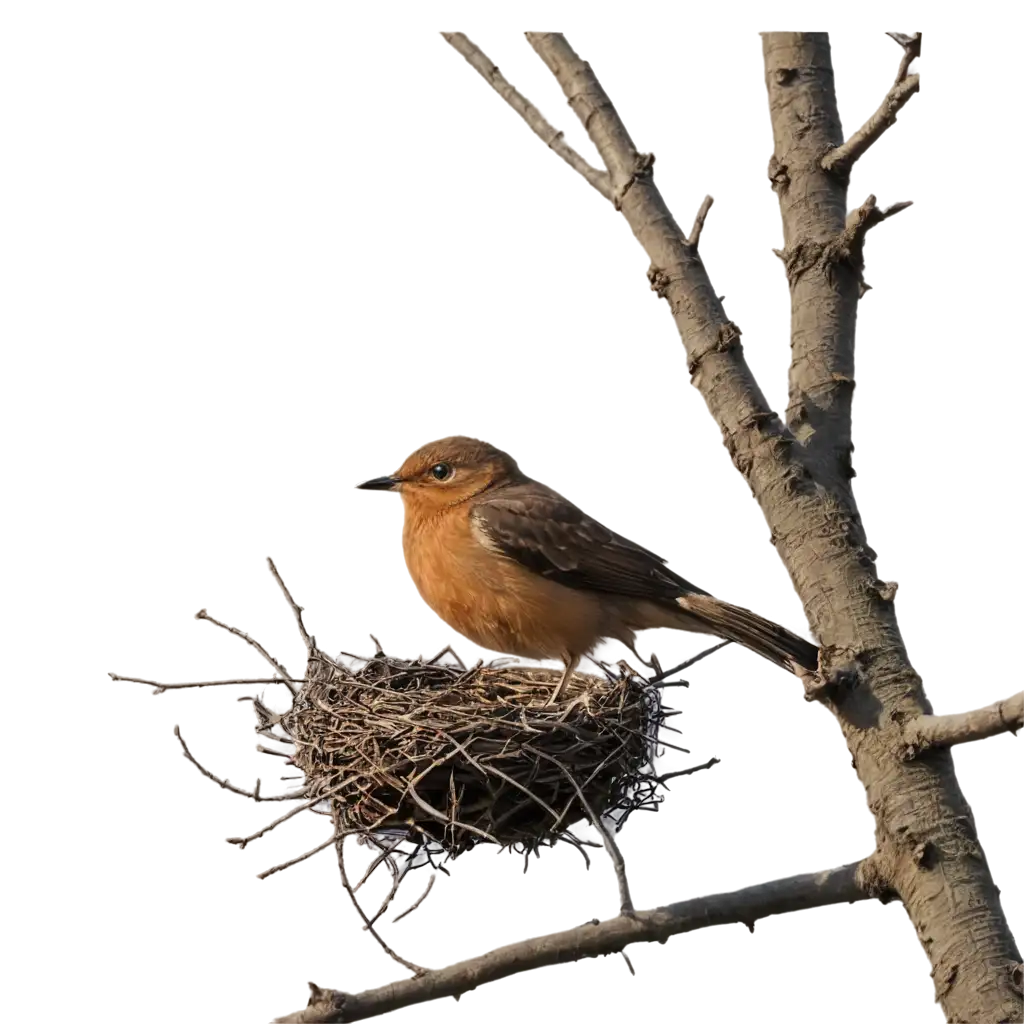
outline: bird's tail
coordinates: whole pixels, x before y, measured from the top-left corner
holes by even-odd
[[[700,630],[740,644],[771,661],[791,671],[794,663],[810,671],[816,671],[818,667],[818,648],[783,627],[748,610],[717,599],[708,595],[689,594],[676,600],[678,605],[702,625]]]

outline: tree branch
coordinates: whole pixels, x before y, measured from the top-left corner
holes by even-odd
[[[784,248],[779,254],[785,265],[791,293],[791,358],[787,423],[801,447],[801,454],[818,483],[840,499],[856,515],[851,486],[852,468],[851,418],[854,382],[854,340],[860,273],[843,260],[840,247],[847,211],[847,182],[821,168],[821,154],[840,146],[843,140],[827,33],[763,33],[765,75],[774,142],[768,175],[778,199],[783,226]]]
[[[905,720],[903,724],[904,758],[911,759],[929,749],[954,745],[984,739],[1006,732],[1016,734],[1017,730],[1024,728],[1024,690],[1009,698],[982,708],[962,713],[938,716],[932,715],[920,715]]]
[[[664,941],[674,935],[711,926],[742,923],[752,930],[755,922],[767,916],[871,898],[870,873],[863,870],[866,861],[831,870],[773,881],[732,892],[695,899],[600,922],[596,920],[574,928],[501,947],[483,955],[409,979],[352,995],[311,985],[311,996],[307,1008],[277,1019],[279,1024],[305,1024],[354,1021],[384,1014],[403,1007],[450,996],[457,997],[486,983],[529,970],[618,952],[634,942]]]
[[[441,33],[443,38],[464,57],[467,61],[513,109],[545,144],[575,170],[606,199],[612,199],[608,174],[593,167],[564,140],[564,133],[551,125],[534,105],[515,89],[501,74],[498,67],[463,33]]]
[[[821,154],[842,143],[827,35],[818,33],[769,33],[764,37],[765,67],[776,149],[768,169],[782,212],[787,254],[801,272],[791,275],[793,361],[790,376],[789,430],[771,412],[742,355],[739,329],[727,317],[698,254],[689,245],[652,180],[653,156],[638,151],[593,72],[559,34],[528,34],[527,38],[556,77],[599,152],[610,176],[613,201],[651,258],[650,287],[666,300],[687,353],[691,380],[705,400],[735,464],[751,486],[821,647],[819,700],[836,716],[876,820],[878,885],[897,891],[933,968],[937,998],[951,1020],[1019,1019],[1022,999],[1005,966],[1021,961],[947,751],[906,763],[879,722],[931,713],[921,680],[909,662],[894,610],[894,587],[879,580],[850,487],[854,328],[862,274],[849,260],[818,258],[846,232],[846,183],[821,168]]]
[[[915,93],[919,91],[920,84],[918,75],[908,75],[909,66],[921,51],[921,32],[910,36],[894,33],[886,33],[901,45],[904,51],[894,84],[874,114],[856,132],[840,145],[826,152],[820,163],[823,169],[841,178],[848,178],[854,164],[886,131],[896,123],[896,115]]]
[[[206,609],[202,609],[194,615],[196,619],[208,621],[217,626],[241,638],[257,650],[260,654],[282,677],[293,697],[297,695],[299,689],[299,685],[281,663],[276,660],[261,644],[244,631],[215,619],[207,613]]]

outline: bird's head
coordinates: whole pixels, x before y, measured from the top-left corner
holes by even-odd
[[[427,510],[456,504],[494,486],[519,477],[518,466],[512,457],[485,442],[465,437],[452,437],[426,444],[409,456],[395,474],[369,480],[357,486],[361,489],[400,491],[407,508]]]

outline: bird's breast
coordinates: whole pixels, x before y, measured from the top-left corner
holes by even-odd
[[[428,605],[453,628],[482,647],[512,655],[534,658],[557,658],[589,652],[601,638],[601,608],[594,595],[567,588],[530,571],[487,545],[473,524],[465,504],[438,514],[419,516],[406,510],[403,544],[407,566],[419,592]]]

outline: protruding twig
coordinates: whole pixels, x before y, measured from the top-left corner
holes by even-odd
[[[632,915],[634,910],[625,869],[624,859],[612,834],[599,815],[595,813],[571,772],[555,758],[532,746],[524,744],[524,749],[556,765],[562,772],[575,790],[581,806],[595,828],[601,836],[606,850],[613,863],[619,890],[620,902],[620,915]]]
[[[903,722],[904,756],[910,760],[926,750],[936,747],[945,747],[988,738],[1004,732],[1016,733],[1019,729],[1024,728],[1024,690],[1009,698],[982,708],[962,713],[938,716],[932,715],[922,715],[911,718]]]
[[[564,133],[551,125],[533,104],[515,89],[501,74],[497,66],[463,33],[443,33],[442,36],[491,86],[544,142],[554,152],[576,171],[606,199],[612,198],[609,176],[606,172],[593,167],[564,140]]]
[[[436,874],[431,874],[424,892],[421,895],[411,906],[394,918],[392,923],[396,923],[413,912],[422,904],[429,894],[433,886],[436,879]]]
[[[315,649],[315,641],[307,631],[302,618],[303,607],[297,605],[279,573],[272,559],[268,556],[267,560],[269,568],[280,587],[295,616],[297,624],[308,653],[312,653]]]
[[[247,845],[296,815],[315,806],[334,795],[335,791],[331,790],[317,796],[283,815],[255,833],[245,837],[236,837],[228,838],[226,842],[244,849]]]
[[[712,757],[706,762],[702,764],[683,770],[667,773],[657,777],[657,782],[662,785],[669,780],[675,778],[690,775],[699,771],[709,769],[715,765],[721,763],[717,757]]]
[[[366,928],[388,955],[418,976],[428,973],[424,968],[414,964],[398,955],[383,939],[375,929],[359,902],[353,890],[348,878],[344,860],[343,844],[348,835],[341,830],[339,817],[336,805],[332,800],[332,818],[335,828],[335,834],[334,841],[337,853],[337,860],[343,886]]]
[[[235,786],[226,779],[221,779],[208,770],[195,759],[186,744],[178,726],[174,726],[174,734],[178,739],[185,757],[206,777],[217,783],[220,787],[258,802],[297,800],[305,798],[305,791],[300,791],[293,794],[285,794],[270,796],[263,796],[260,792],[260,779],[257,780],[254,790],[248,791]]]
[[[690,235],[687,240],[687,243],[693,251],[697,251],[699,245],[699,241],[707,215],[713,204],[714,200],[711,195],[707,195],[701,205],[696,216]]]
[[[483,985],[524,971],[618,952],[633,942],[664,941],[674,935],[707,927],[756,921],[771,915],[873,898],[874,894],[861,878],[861,862],[824,872],[781,879],[729,893],[712,895],[599,922],[589,921],[579,927],[514,943],[447,967],[359,993],[344,993],[312,986],[309,1007],[278,1019],[279,1024],[296,1024],[318,1020],[362,1020],[426,1001],[460,995]]]
[[[223,623],[209,615],[204,608],[195,614],[196,619],[205,620],[241,638],[256,649],[267,662],[271,664],[283,678],[283,682],[286,684],[294,697],[298,692],[298,686],[289,673],[262,645],[248,634],[241,630]]]
[[[257,875],[257,878],[262,880],[276,873],[286,869],[307,859],[333,845],[335,840],[333,834],[329,839],[315,848],[297,857],[273,867]]]
[[[731,643],[731,640],[724,640],[710,647],[672,668],[661,672],[652,677],[650,682],[655,685],[690,685],[687,683],[680,683],[664,684],[663,680],[695,664]]]
[[[913,205],[912,201],[904,201],[893,204],[883,209],[876,206],[876,199],[875,195],[869,195],[863,204],[852,211],[847,215],[843,241],[848,248],[853,250],[862,245],[864,237],[868,230]]]
[[[271,678],[239,679],[173,683],[162,683],[135,677],[126,677],[113,673],[108,673],[111,679],[117,681],[127,681],[147,685],[154,687],[154,695],[158,695],[168,690],[178,689],[233,685],[259,685],[276,684],[287,685],[288,681],[279,677]]]
[[[921,32],[910,36],[897,33],[886,33],[903,47],[904,52],[899,67],[895,82],[877,110],[858,130],[839,146],[828,151],[822,158],[821,165],[824,170],[843,178],[848,177],[854,164],[896,121],[896,115],[915,93],[919,91],[920,84],[918,75],[908,75],[909,65],[920,54]]]

